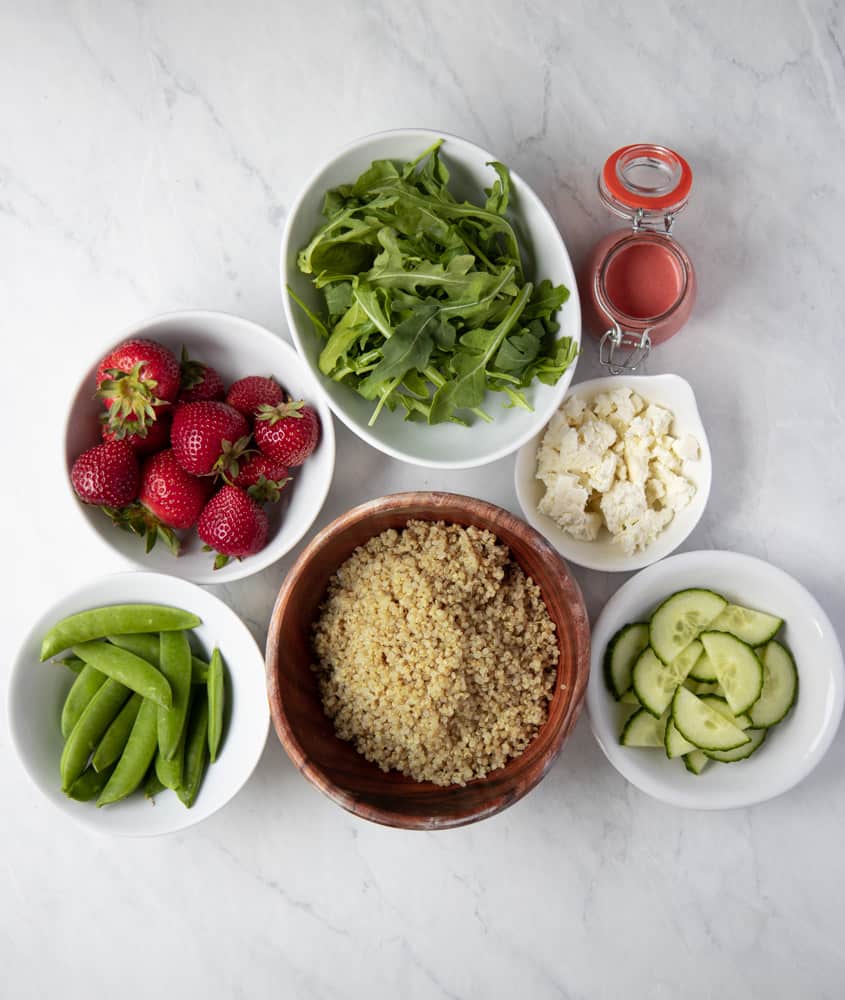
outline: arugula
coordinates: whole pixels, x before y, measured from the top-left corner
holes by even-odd
[[[442,139],[407,164],[378,159],[353,182],[327,192],[322,210],[326,220],[298,255],[298,267],[324,295],[325,311],[320,317],[288,289],[290,295],[310,319],[318,336],[325,342],[318,359],[321,372],[375,402],[371,424],[384,408],[404,410],[405,419],[467,424],[471,416],[490,421],[482,406],[488,391],[504,393],[506,406],[531,407],[524,392],[535,379],[550,385],[557,381],[574,361],[578,350],[568,337],[558,338],[555,317],[570,296],[567,288],[545,279],[536,284],[526,283],[517,235],[507,216],[511,193],[509,170],[502,163],[490,162],[495,174],[483,205],[457,201],[448,188],[450,175],[439,154]]]

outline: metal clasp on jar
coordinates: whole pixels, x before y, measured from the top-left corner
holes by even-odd
[[[634,372],[646,359],[650,353],[651,345],[649,334],[651,328],[644,329],[640,335],[627,331],[623,331],[619,324],[613,319],[613,326],[602,335],[599,345],[599,353],[600,363],[607,368],[612,375],[618,375],[627,372]],[[628,347],[633,348],[620,361],[617,354],[620,350]]]

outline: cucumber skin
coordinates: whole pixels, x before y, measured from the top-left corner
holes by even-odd
[[[763,664],[754,647],[733,635],[734,634],[715,630],[704,629],[699,637],[707,650],[706,644],[702,638],[707,635],[722,636],[728,636],[736,642],[741,644],[746,647],[757,662],[759,666],[760,686],[756,697],[749,703],[737,711],[731,710],[737,716],[745,713],[749,711],[759,698],[762,693],[764,676],[764,669]],[[720,686],[724,687],[719,680]]]
[[[644,714],[648,716],[652,721],[655,717],[644,708],[639,708],[632,713],[626,721],[620,734],[620,745],[635,749],[658,749],[659,745],[638,746],[629,744],[625,742],[627,734],[629,730],[636,720]],[[665,740],[665,730],[662,738]]]
[[[683,756],[684,765],[687,771],[697,776],[700,775],[710,762],[710,758],[706,755],[704,751],[696,750]],[[700,754],[704,759],[702,762],[697,756],[695,760],[700,761],[700,766],[697,766],[695,762],[690,759],[694,756]]]
[[[734,747],[724,748],[706,748],[700,746],[686,736],[681,728],[678,724],[675,714],[675,703],[681,690],[687,690],[680,687],[676,693],[670,709],[670,714],[681,736],[698,749],[704,750],[708,749],[715,750],[723,750],[723,751],[736,749],[741,746],[745,746],[750,740],[746,737]],[[743,732],[742,736],[746,736]],[[712,708],[711,711],[715,711]]]
[[[692,751],[687,751],[683,753],[673,755],[670,751],[670,738],[673,728],[679,738],[683,740],[696,750],[695,746],[684,739],[674,724],[674,720],[670,717],[665,729],[664,742],[664,747],[667,758],[671,760],[680,757],[684,757]]]
[[[753,737],[750,743],[729,751],[702,751],[709,759],[723,763],[733,763],[748,759],[764,744],[769,729],[761,728],[752,731],[764,733],[759,742],[755,744]],[[738,755],[739,751],[743,751],[742,756]]]
[[[795,680],[795,684],[792,698],[781,716],[776,720],[765,725],[761,724],[755,723],[752,716],[752,724],[754,728],[761,729],[768,729],[780,723],[787,716],[794,706],[797,701],[799,692],[800,681],[794,657],[789,649],[782,643],[774,639],[772,639],[763,646],[757,648],[763,649],[763,655],[757,654],[759,659],[764,663],[764,687],[765,685],[765,663],[763,658],[769,645],[776,644],[781,649],[791,662]],[[748,712],[753,713],[754,705]]]
[[[670,595],[655,608],[649,620],[649,644],[654,648],[652,640],[652,626],[655,617],[662,608],[670,601],[682,594],[689,593],[706,593],[718,598],[725,602],[719,613],[730,603],[719,593],[709,588],[691,587],[674,593]],[[662,659],[655,648],[655,655]],[[693,639],[701,637],[699,632],[699,636],[694,636]]]
[[[621,627],[613,636],[609,641],[603,659],[603,670],[605,682],[608,689],[615,699],[618,701],[625,692],[617,692],[613,680],[612,669],[611,665],[613,652],[618,642],[627,631],[632,628],[638,626],[644,626],[648,630],[648,622],[631,622]],[[647,630],[646,647],[648,644],[648,632]]]

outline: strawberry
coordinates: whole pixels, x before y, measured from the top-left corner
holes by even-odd
[[[149,427],[161,410],[177,398],[180,384],[180,366],[174,355],[163,345],[148,339],[136,338],[122,344],[103,358],[98,367],[96,376],[97,396],[103,399],[108,411],[108,421],[116,437],[129,433],[139,433],[139,427]]]
[[[226,396],[226,403],[236,409],[250,420],[254,419],[261,405],[276,406],[285,399],[284,389],[271,377],[255,376],[249,376],[238,380],[231,385]]]
[[[290,401],[274,406],[261,405],[257,414],[254,432],[256,444],[264,454],[276,459],[289,467],[299,466],[307,459],[317,446],[320,434],[320,423],[316,411],[302,401]]]
[[[138,495],[140,476],[137,456],[131,446],[123,441],[107,441],[91,448],[81,454],[72,465],[71,481],[76,494],[83,503],[114,507],[121,507],[134,501]]]
[[[183,345],[181,356],[181,387],[178,397],[179,402],[192,402],[212,400],[221,402],[225,396],[225,388],[221,377],[215,369],[201,362],[190,359]]]
[[[247,490],[248,494],[260,503],[277,502],[280,498],[281,491],[291,479],[288,468],[282,463],[262,454],[250,456],[242,465],[239,473],[232,483]]]
[[[170,437],[170,416],[167,412],[158,414],[149,427],[136,430],[129,430],[129,423],[122,439],[128,443],[139,456],[159,451],[169,445]],[[107,415],[100,417],[102,421],[101,434],[104,441],[119,440],[115,431],[109,424]]]
[[[171,434],[171,442],[177,461],[186,472],[197,476],[221,474],[225,477],[237,476],[239,469],[239,460],[246,450],[249,443],[250,429],[245,417],[231,407],[219,401],[202,401],[179,404],[174,413]]]
[[[218,552],[214,562],[214,570],[226,565],[231,557],[242,558],[260,551],[265,546],[269,527],[267,516],[261,506],[243,490],[231,485],[224,485],[207,503],[199,519],[198,534],[208,551]]]

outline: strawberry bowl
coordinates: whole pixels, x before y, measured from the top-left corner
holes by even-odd
[[[94,534],[126,562],[154,572],[166,573],[200,584],[226,583],[258,573],[287,553],[299,542],[311,526],[327,495],[333,474],[335,447],[331,414],[308,366],[284,340],[255,323],[232,315],[207,311],[185,311],[166,314],[138,323],[109,340],[91,361],[66,408],[67,418],[63,444],[69,499]],[[241,560],[234,558],[216,569],[214,552],[205,551],[196,530],[183,531],[180,554],[176,557],[162,540],[146,553],[144,539],[131,532],[118,529],[95,503],[82,504],[72,490],[70,473],[79,455],[101,442],[99,418],[106,408],[95,395],[98,364],[113,348],[131,338],[144,338],[162,344],[178,358],[184,348],[190,357],[214,368],[221,376],[225,386],[248,376],[272,376],[293,400],[304,400],[315,411],[319,424],[319,441],[313,453],[296,469],[277,503],[266,503],[267,541],[263,548]],[[211,482],[207,476],[197,482]]]

